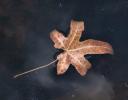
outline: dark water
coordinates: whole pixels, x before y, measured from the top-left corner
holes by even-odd
[[[127,45],[128,41],[127,35],[128,36],[128,0],[1,0],[0,3],[0,99],[3,100],[127,100],[128,98],[128,49]],[[87,33],[82,36],[82,40],[90,38],[96,39],[108,42],[112,45],[115,53],[113,56],[109,55],[90,55],[86,56],[92,64],[92,69],[88,71],[87,76],[81,77],[72,67],[67,71],[65,75],[59,76],[56,75],[56,64],[50,66],[46,68],[24,76],[17,79],[13,79],[12,76],[18,73],[29,69],[34,68],[38,65],[43,65],[48,63],[56,58],[58,50],[55,49],[52,42],[49,37],[49,33],[54,29],[58,29],[66,35],[68,34],[70,22],[72,19],[77,20],[83,20],[85,23],[85,33]]]

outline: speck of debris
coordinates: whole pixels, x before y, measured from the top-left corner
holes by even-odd
[[[62,4],[63,3],[59,2],[59,7],[62,8]]]
[[[76,96],[73,94],[70,96],[73,98]]]
[[[128,87],[128,83],[126,82],[125,81],[124,85],[127,89]]]

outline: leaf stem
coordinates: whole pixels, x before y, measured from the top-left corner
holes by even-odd
[[[17,78],[18,77],[29,73],[35,71],[46,67],[49,66],[57,61],[59,59],[55,59],[55,60],[45,65],[41,66],[38,67],[24,72],[16,75],[14,76],[13,77],[13,78]]]

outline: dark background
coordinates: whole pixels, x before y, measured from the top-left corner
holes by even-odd
[[[0,3],[0,99],[3,100],[128,100],[128,51],[128,46],[127,48],[128,38],[128,0],[1,0]],[[35,68],[39,65],[44,65],[55,59],[59,51],[54,48],[52,42],[49,37],[50,32],[54,29],[58,29],[66,35],[68,34],[70,22],[72,19],[77,20],[81,20],[85,22],[85,31],[82,37],[82,40],[90,38],[96,39],[108,42],[113,46],[114,52],[114,56],[108,55],[90,55],[86,56],[88,60],[92,63],[92,69],[88,71],[86,76],[82,77],[71,67],[64,75],[58,76],[56,74],[56,63],[46,68],[40,70],[18,78],[19,79],[13,79],[13,75],[30,69]]]

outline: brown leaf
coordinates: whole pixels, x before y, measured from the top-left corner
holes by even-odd
[[[84,55],[91,54],[113,54],[113,50],[110,44],[109,43],[96,40],[92,39],[89,39],[81,42],[79,41],[82,33],[84,30],[84,22],[82,21],[73,21],[72,19],[70,27],[70,32],[68,36],[66,37],[61,33],[56,30],[52,31],[50,35],[51,38],[55,44],[54,45],[55,48],[62,49],[64,50],[64,52],[57,56],[58,61],[57,68],[57,74],[59,75],[65,73],[70,65],[71,64],[73,65],[80,75],[85,75],[87,71],[91,66],[91,64],[84,56]]]

